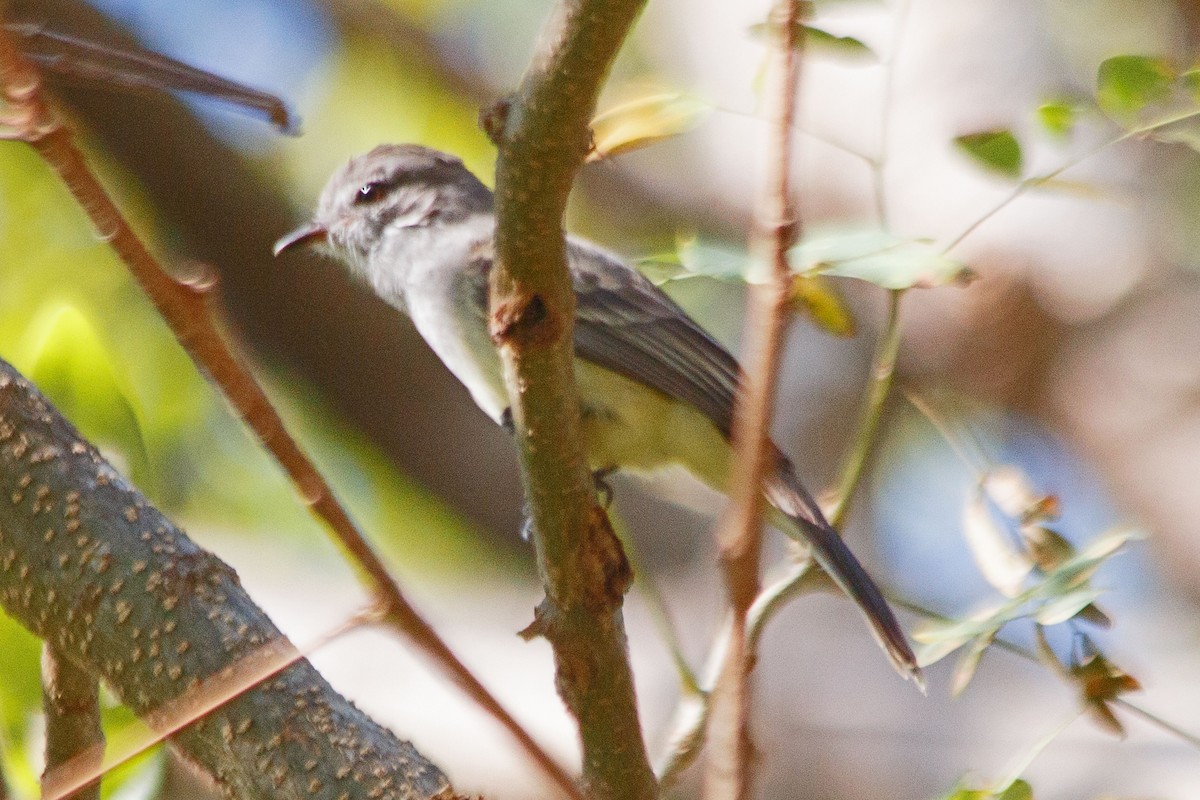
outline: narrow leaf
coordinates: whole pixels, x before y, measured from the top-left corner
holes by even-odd
[[[1021,146],[1012,132],[1006,129],[996,129],[957,136],[954,140],[957,147],[980,166],[1005,177],[1013,179],[1020,179],[1023,165],[1023,156]]]
[[[638,271],[655,284],[660,286],[672,281],[687,277],[694,277],[695,273],[690,273],[684,265],[678,261],[674,254],[659,254],[642,259],[637,262]]]
[[[996,800],[1033,800],[1033,794],[1031,785],[1026,781],[1022,779],[1018,779],[997,795]]]
[[[973,278],[973,273],[963,263],[945,256],[925,241],[904,239],[879,231],[850,230],[809,237],[790,252],[789,258],[795,272],[811,275],[818,274],[864,280],[886,289],[926,288],[954,283],[965,283]]]
[[[1042,625],[1047,626],[1055,625],[1073,618],[1084,608],[1088,606],[1104,592],[1099,589],[1085,586],[1048,601],[1037,610],[1033,616],[1036,621]]]
[[[995,639],[999,629],[993,629],[986,634],[976,637],[965,650],[955,667],[951,682],[950,692],[953,697],[957,697],[964,691],[976,672],[983,654]]]
[[[871,48],[859,39],[848,36],[837,36],[822,29],[811,26],[806,26],[806,37],[804,41],[804,46],[816,52],[834,56],[862,59],[879,60]]]
[[[593,147],[587,158],[589,163],[645,147],[694,129],[712,110],[712,106],[693,97],[678,93],[661,93],[620,104],[598,115],[592,122]]]

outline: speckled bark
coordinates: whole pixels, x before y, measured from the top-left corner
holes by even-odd
[[[156,726],[165,724],[156,710],[269,645],[288,646],[279,631],[243,591],[233,570],[190,540],[125,481],[29,383],[0,360],[0,606],[72,662],[102,679],[127,706]],[[356,710],[303,659],[172,736],[176,749],[215,778],[228,796],[249,800],[287,798],[322,800],[453,797],[446,777],[414,749]]]
[[[45,716],[45,764],[42,777],[42,797],[55,797],[60,793],[55,783],[57,778],[64,775],[64,766],[70,761],[74,770],[90,774],[95,772],[102,762],[105,741],[101,723],[98,682],[95,676],[63,656],[49,643],[43,646],[42,660],[43,712]],[[62,800],[100,800],[100,780],[94,780],[65,796]]]

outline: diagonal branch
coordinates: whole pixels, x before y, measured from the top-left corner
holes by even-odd
[[[491,276],[491,331],[502,358],[531,516],[538,563],[546,594],[533,630],[547,637],[554,649],[559,693],[580,726],[585,784],[595,798],[654,798],[658,792],[642,738],[620,607],[630,580],[629,566],[605,514],[598,506],[582,444],[579,400],[574,381],[572,336],[575,300],[567,264],[562,222],[567,198],[590,144],[588,127],[603,80],[645,0],[560,0],[542,33],[540,46],[515,94],[484,114],[484,124],[498,146],[496,264]]]
[[[201,549],[126,482],[30,384],[0,360],[0,488],[6,501],[0,505],[0,607],[43,640],[76,669],[102,679],[126,705],[159,732],[170,733],[173,745],[220,783],[229,795],[249,800],[295,797],[406,800],[454,797],[445,776],[406,742],[401,741],[337,694],[306,660],[297,660],[294,649],[246,594],[232,569]],[[266,680],[239,694],[237,676],[263,652],[284,654]],[[227,689],[220,703],[207,703],[208,715],[166,711],[184,708],[210,684]],[[95,770],[55,784],[60,791],[72,792],[96,777]]]
[[[570,797],[579,796],[573,781],[513,718],[458,659],[432,627],[415,610],[315,466],[285,428],[281,418],[247,368],[233,352],[217,328],[205,287],[184,284],[170,276],[129,226],[72,141],[70,131],[54,115],[41,99],[39,76],[18,50],[5,29],[0,25],[0,82],[7,105],[5,122],[16,131],[16,137],[32,146],[58,175],[77,200],[101,236],[112,246],[198,367],[206,373],[289,476],[299,492],[354,563],[381,609],[384,620],[423,650],[472,699],[504,727],[540,769]]]
[[[755,243],[767,271],[765,282],[752,282],[747,317],[747,363],[744,383],[737,397],[733,428],[734,458],[730,516],[720,533],[719,542],[731,607],[730,640],[713,695],[709,724],[710,757],[705,777],[705,797],[741,800],[750,796],[754,750],[749,731],[751,693],[750,678],[754,657],[747,629],[748,615],[759,590],[763,487],[772,454],[769,433],[791,285],[791,273],[786,253],[798,236],[799,224],[791,199],[791,133],[794,124],[802,32],[802,4],[796,0],[779,0],[771,14],[773,42],[766,95],[770,108],[767,152],[768,176],[758,208]]]

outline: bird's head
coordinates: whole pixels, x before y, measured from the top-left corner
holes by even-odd
[[[274,248],[275,255],[305,245],[318,245],[353,265],[367,264],[375,252],[393,237],[404,236],[410,231],[439,224],[453,224],[474,214],[491,212],[493,195],[456,157],[418,144],[380,145],[368,153],[353,158],[332,175],[322,192],[313,219],[278,240]]]

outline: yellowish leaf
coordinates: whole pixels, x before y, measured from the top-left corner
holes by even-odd
[[[594,162],[653,144],[692,130],[712,111],[712,106],[696,98],[680,93],[660,93],[619,104],[594,118],[591,125],[593,145],[586,161]]]
[[[805,312],[824,330],[838,337],[852,337],[856,331],[856,321],[831,281],[820,276],[795,275],[792,281],[791,292],[791,301],[796,308]]]

